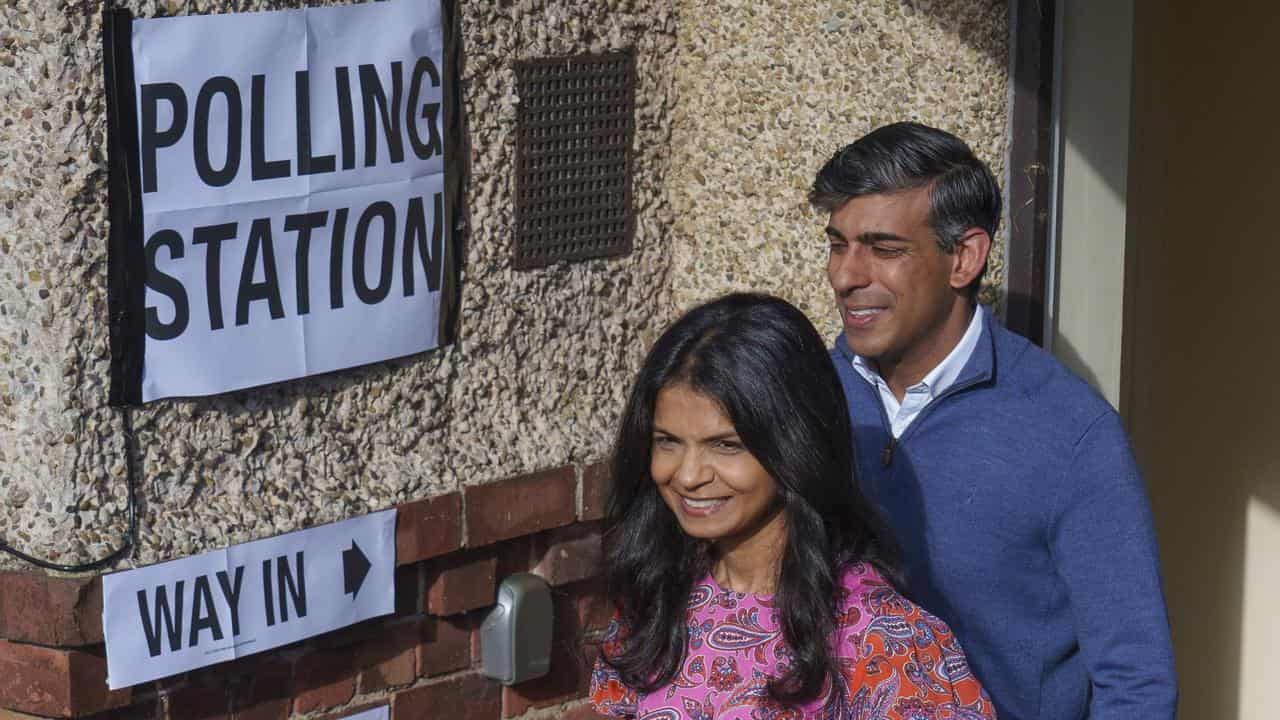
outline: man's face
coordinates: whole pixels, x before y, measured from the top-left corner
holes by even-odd
[[[881,363],[896,366],[935,363],[947,354],[942,330],[959,297],[953,285],[957,255],[942,251],[928,222],[930,188],[925,188],[852,198],[831,214],[826,232],[831,243],[827,271],[850,348],[857,354]]]

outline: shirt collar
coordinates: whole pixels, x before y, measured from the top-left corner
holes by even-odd
[[[949,354],[918,383],[911,388],[922,386],[928,390],[930,398],[936,398],[954,384],[973,355],[980,339],[985,321],[984,317],[985,307],[978,305],[963,336]],[[879,386],[884,382],[874,364],[869,360],[859,355],[849,353],[852,357],[852,366],[868,382],[874,386]],[[844,344],[843,334],[836,342]]]

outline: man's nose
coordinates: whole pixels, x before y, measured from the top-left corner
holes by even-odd
[[[865,255],[865,249],[858,244],[853,244],[841,254],[832,257],[829,266],[829,280],[834,290],[839,294],[844,295],[851,291],[867,286],[870,282],[867,259]]]

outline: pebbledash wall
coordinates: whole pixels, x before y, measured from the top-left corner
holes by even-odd
[[[805,196],[816,172],[834,152],[876,126],[911,119],[948,130],[963,138],[1003,179],[1007,155],[1008,2],[986,0],[953,0],[762,2],[752,0],[681,1],[672,160],[669,184],[673,213],[672,304],[682,308],[732,289],[761,289],[784,297],[801,307],[828,338],[840,330],[825,277],[825,216],[810,209]],[[1004,227],[997,236],[981,297],[986,303],[1000,303],[1004,276]]]
[[[164,401],[131,411],[141,471],[139,546],[118,568],[144,565],[393,506],[397,506],[397,614],[286,648],[114,693],[105,691],[99,579],[39,574],[4,555],[0,566],[0,717],[199,718],[340,718],[385,703],[395,718],[591,717],[582,699],[596,635],[609,614],[596,573],[608,443],[629,382],[648,344],[681,307],[731,288],[775,291],[799,303],[829,333],[820,219],[803,204],[808,179],[831,151],[881,122],[909,116],[950,129],[967,138],[1000,174],[1006,158],[1006,4],[981,0],[789,2],[657,0],[461,0],[464,108],[470,144],[461,328],[457,343],[440,351],[336,374],[202,400]],[[125,527],[125,446],[119,414],[107,406],[105,114],[100,49],[101,1],[11,0],[0,7],[0,443],[0,525],[4,541],[58,563],[84,562],[115,548]],[[516,59],[632,48],[638,68],[634,174],[635,250],[625,257],[513,272],[511,264]],[[556,588],[557,640],[551,676],[507,689],[482,678],[474,632],[502,577],[525,569],[539,572]],[[131,0],[121,3],[142,17],[300,7],[302,0]],[[995,260],[986,295],[998,295],[1002,272]]]

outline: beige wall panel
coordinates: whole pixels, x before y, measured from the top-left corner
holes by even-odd
[[[1092,384],[1113,406],[1120,407],[1125,259],[1126,192],[1129,140],[1133,22],[1132,0],[1075,0],[1062,8],[1059,130],[1062,138],[1059,184],[1056,302],[1052,331],[1052,352],[1068,367]]]
[[[826,251],[822,217],[810,209],[804,197],[815,173],[832,153],[878,125],[900,120],[915,120],[944,128],[964,138],[1001,178],[1006,155],[1008,35],[1006,3],[987,0],[940,0],[934,3],[873,0],[759,3],[748,0],[681,0],[677,84],[680,100],[673,129],[672,207],[676,211],[672,301],[680,308],[736,288],[774,292],[800,305],[827,336],[839,331],[824,275]],[[1001,245],[994,250],[988,283],[1002,285]]]
[[[652,309],[666,307],[670,213],[663,193],[668,157],[676,18],[667,0],[471,2],[462,1],[465,110],[471,136],[470,180],[466,200],[472,217],[465,257],[460,340],[441,351],[326,376],[203,400],[162,401],[133,412],[143,466],[141,545],[130,562],[144,564],[382,508],[401,501],[567,462],[603,457],[632,372],[663,317]],[[0,163],[0,495],[0,525],[5,539],[39,556],[70,563],[97,557],[116,544],[123,525],[124,459],[120,417],[107,406],[106,209],[105,123],[100,48],[100,3],[21,0],[0,5]],[[631,256],[516,273],[510,270],[515,108],[514,59],[635,47],[638,68],[635,203],[638,217],[635,252]],[[141,16],[301,7],[305,2],[238,0],[152,2],[122,2]]]
[[[1280,384],[1274,380],[1280,361],[1280,336],[1273,327],[1280,304],[1280,251],[1273,211],[1280,188],[1280,140],[1273,125],[1280,103],[1271,87],[1278,65],[1273,40],[1280,28],[1280,7],[1267,3],[1244,3],[1225,13],[1205,13],[1202,3],[1139,1],[1135,14],[1134,123],[1127,234],[1137,253],[1128,285],[1132,306],[1125,325],[1128,344],[1128,417],[1139,458],[1147,474],[1161,551],[1181,688],[1180,717],[1189,720],[1269,720],[1275,717],[1274,691],[1280,668],[1270,640],[1280,636],[1277,518],[1280,508]]]

